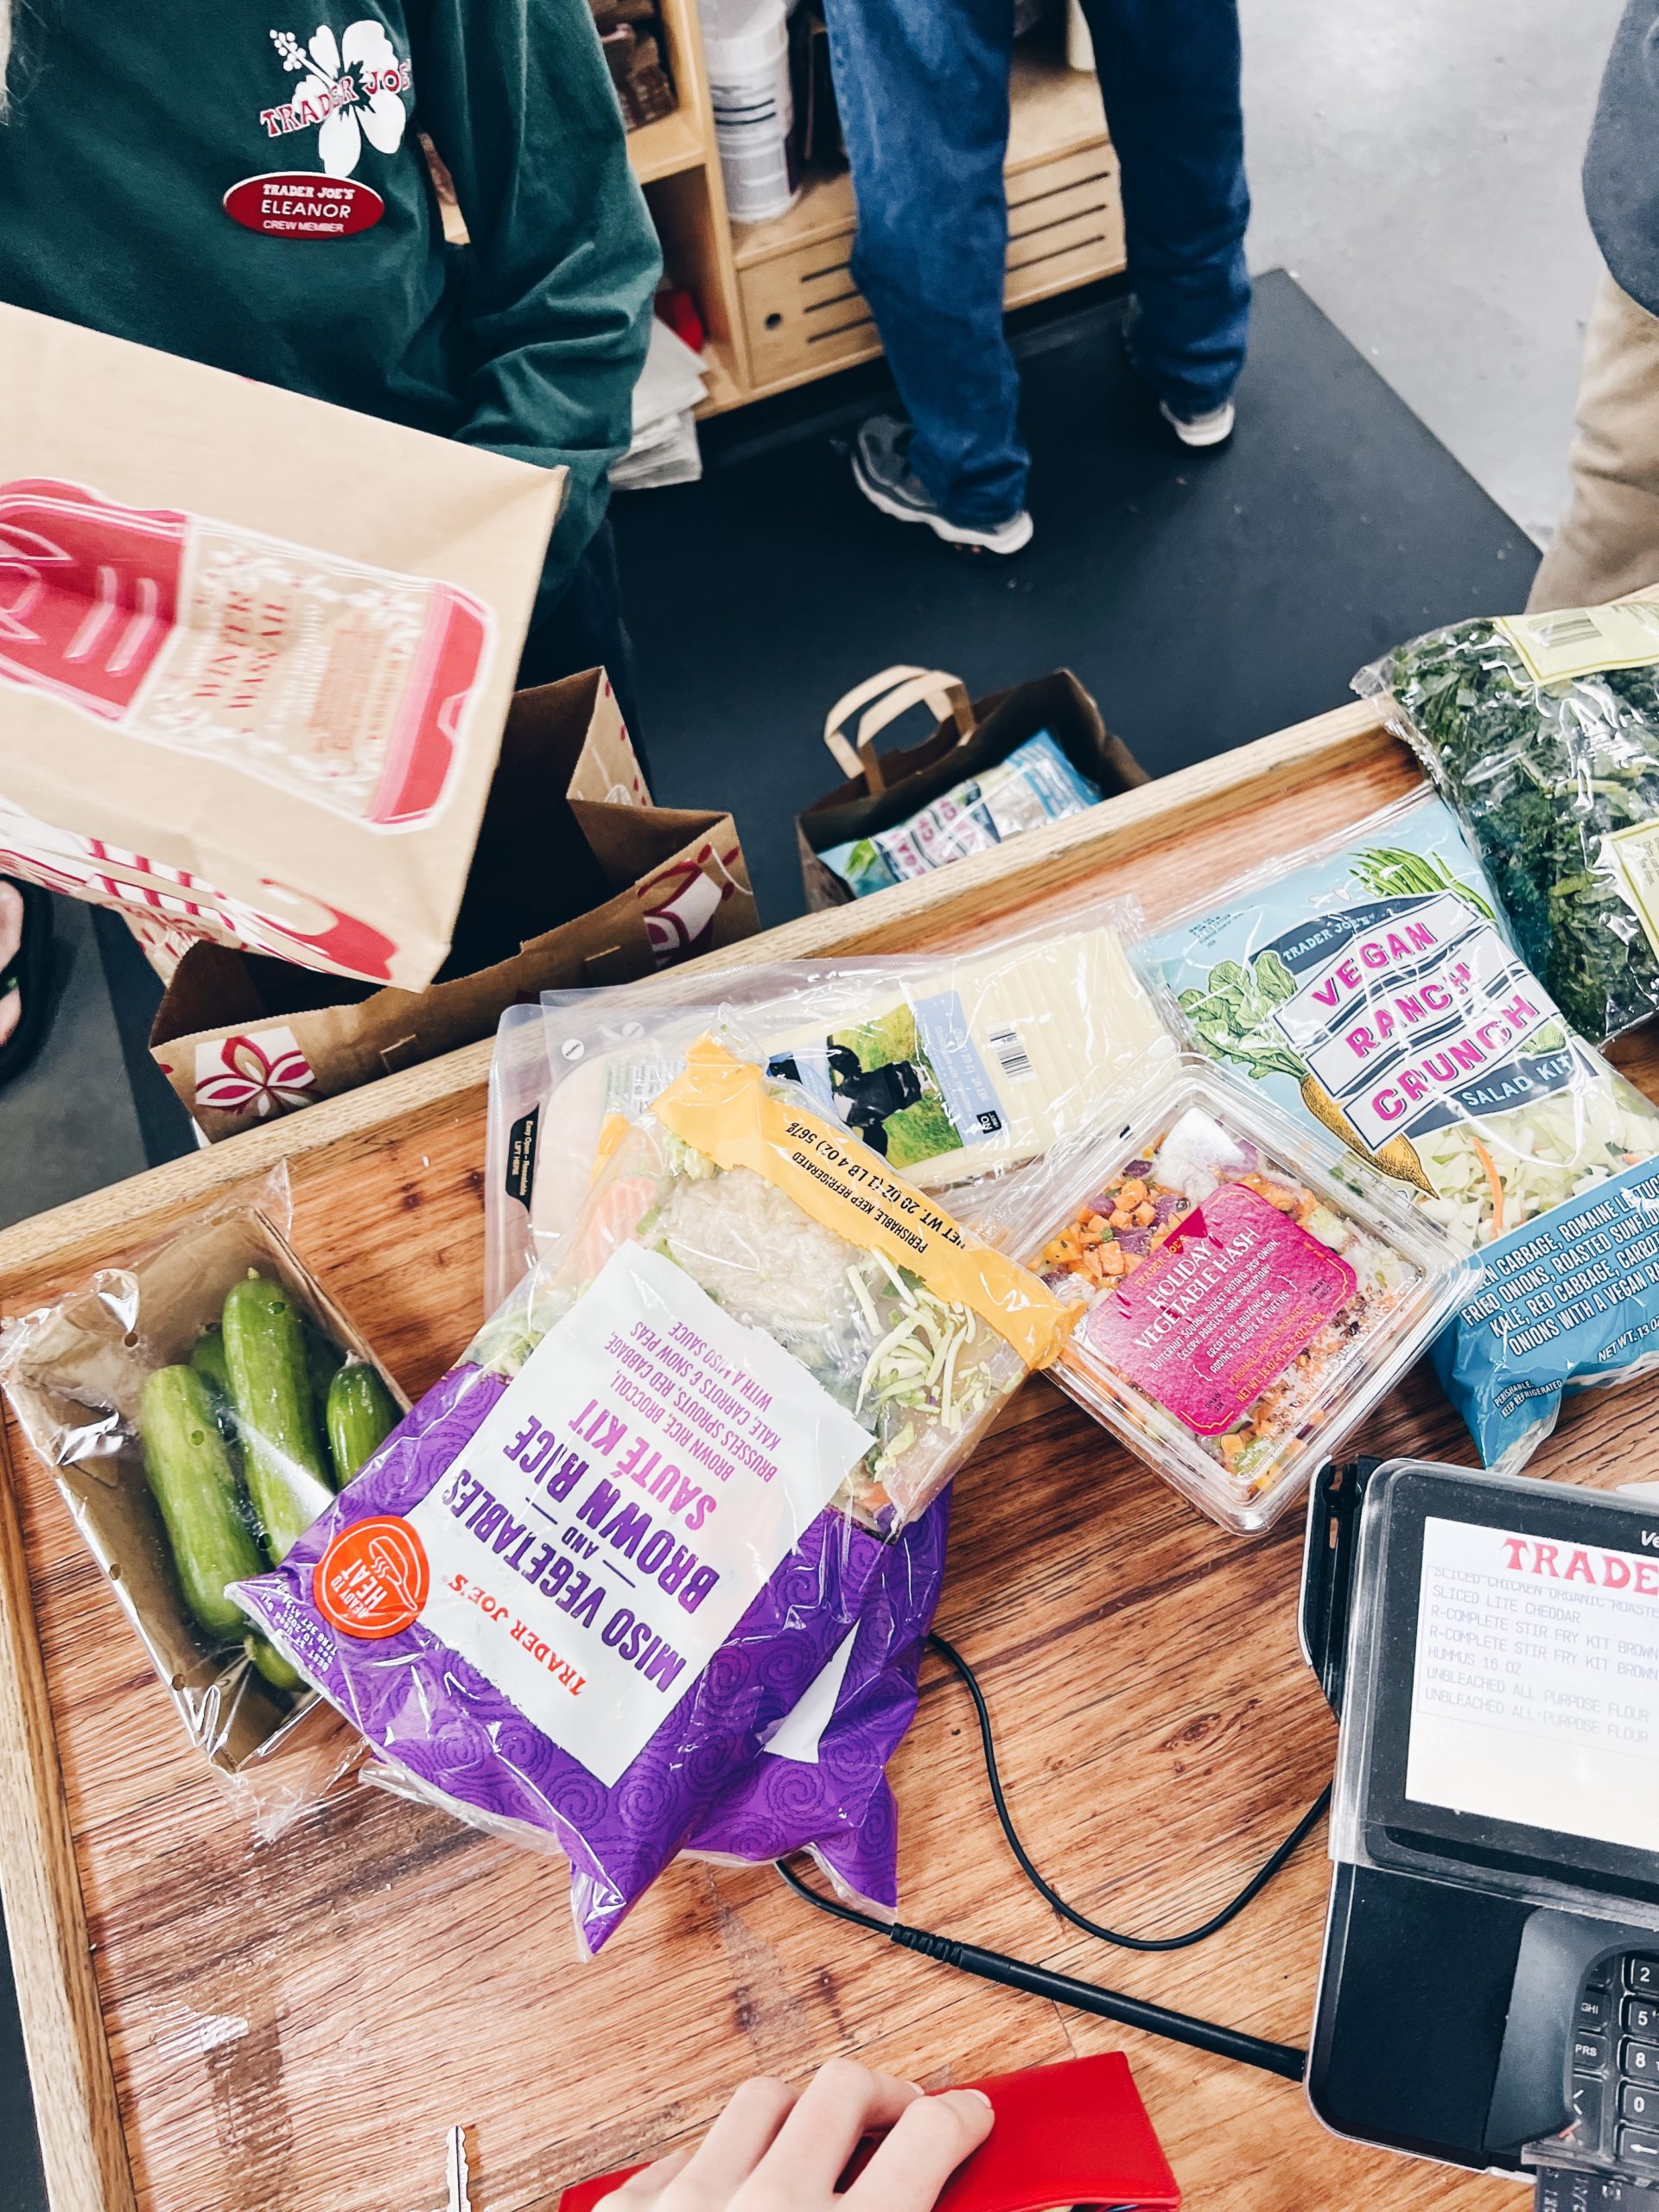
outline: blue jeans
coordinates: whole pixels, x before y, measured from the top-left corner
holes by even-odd
[[[1023,505],[1029,457],[1018,431],[1018,375],[1002,326],[1007,222],[1003,174],[1008,126],[1013,0],[824,0],[836,92],[860,217],[851,272],[873,308],[898,389],[915,429],[911,461],[932,499],[951,520],[980,526],[1003,522]],[[1237,0],[1085,0],[1109,129],[1121,162],[1128,273],[1138,309],[1131,339],[1134,362],[1154,392],[1184,417],[1215,410],[1230,397],[1243,362],[1251,295],[1243,245],[1249,206],[1243,165]]]

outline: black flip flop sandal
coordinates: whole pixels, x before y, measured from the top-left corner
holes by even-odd
[[[36,887],[5,878],[22,896],[23,912],[20,944],[16,955],[0,973],[0,1001],[16,988],[21,997],[21,1014],[16,1027],[0,1049],[0,1088],[21,1073],[37,1052],[48,1026],[53,943],[49,897]]]

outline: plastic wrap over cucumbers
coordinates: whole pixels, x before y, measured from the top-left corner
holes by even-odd
[[[1435,1366],[1489,1465],[1518,1464],[1554,1424],[1564,1390],[1624,1379],[1659,1360],[1659,1111],[1578,1036],[1510,939],[1493,884],[1444,802],[1426,791],[1230,891],[1140,944],[1136,959],[1170,996],[1198,1046],[1286,1107],[1317,1122],[1383,1173],[1462,1251],[1479,1254],[1481,1281],[1433,1346]]]
[[[821,1679],[892,1573],[905,1576],[901,1643],[931,1611],[944,1527],[927,1510],[1019,1381],[1057,1356],[1074,1316],[1041,1282],[964,1230],[785,1086],[707,1041],[606,1160],[573,1230],[277,1567],[237,1591],[267,1636],[419,1790],[478,1823],[565,1851],[582,1939],[596,1949],[661,1868],[700,1835],[709,1850],[767,1739]]]
[[[0,1380],[34,1447],[54,1469],[60,1491],[194,1739],[217,1768],[250,1778],[255,1804],[276,1806],[291,1786],[277,1768],[296,1769],[309,1691],[292,1665],[254,1629],[232,1588],[280,1560],[402,1417],[405,1402],[382,1375],[353,1325],[309,1278],[286,1243],[287,1185],[282,1176],[211,1208],[128,1265],[100,1270],[83,1289],[10,1323],[0,1340]]]
[[[1501,896],[1522,953],[1573,1026],[1595,1043],[1618,1034],[1659,1008],[1659,605],[1634,604],[1460,623],[1420,636],[1358,673],[1354,688],[1363,696],[1389,695],[1385,709],[1463,819]]]

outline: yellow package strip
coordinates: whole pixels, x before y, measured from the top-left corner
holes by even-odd
[[[742,1166],[764,1178],[822,1227],[913,1274],[934,1296],[964,1306],[988,1324],[1017,1352],[1027,1370],[1044,1369],[1058,1357],[1077,1320],[1077,1312],[1016,1262],[983,1244],[938,1209],[936,1204],[815,1111],[768,1087],[760,1070],[706,1039],[688,1052],[686,1072],[653,1101],[652,1116],[664,1128],[728,1171]]]

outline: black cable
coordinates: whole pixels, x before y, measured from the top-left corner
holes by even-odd
[[[939,1962],[1003,1986],[1016,1988],[1159,2037],[1206,2050],[1295,2082],[1304,2079],[1307,2055],[1300,2050],[1270,2042],[968,1943],[959,1942],[895,1922],[890,1924],[818,1893],[779,1860],[773,1863],[788,1885],[817,1909]]]
[[[1221,1930],[1247,1908],[1287,1863],[1329,1808],[1332,1788],[1327,1784],[1294,1827],[1233,1899],[1199,1927],[1184,1934],[1162,1938],[1137,1936],[1110,1929],[1071,1906],[1042,1875],[1023,1845],[1007,1806],[999,1771],[988,1707],[973,1669],[944,1637],[936,1631],[929,1635],[928,1644],[948,1663],[967,1690],[976,1710],[992,1801],[1004,1838],[1027,1879],[1056,1912],[1083,1932],[1113,1946],[1143,1953],[1167,1952],[1193,1946]]]
[[[788,1885],[817,1909],[935,1961],[1004,1986],[1023,1991],[1300,2082],[1306,2077],[1306,2053],[997,1953],[894,1922],[891,1924],[814,1891],[780,1859],[773,1863]],[[934,1631],[927,1639],[965,1686],[975,1707],[992,1800],[1003,1835],[1023,1872],[1052,1908],[1077,1929],[1109,1944],[1141,1952],[1166,1952],[1194,1945],[1226,1926],[1245,1909],[1287,1863],[1329,1807],[1331,1790],[1328,1784],[1287,1837],[1233,1899],[1199,1928],[1178,1936],[1145,1939],[1109,1929],[1073,1909],[1046,1881],[1023,1846],[1008,1808],[996,1761],[993,1731],[987,1703],[972,1668],[946,1639]]]

